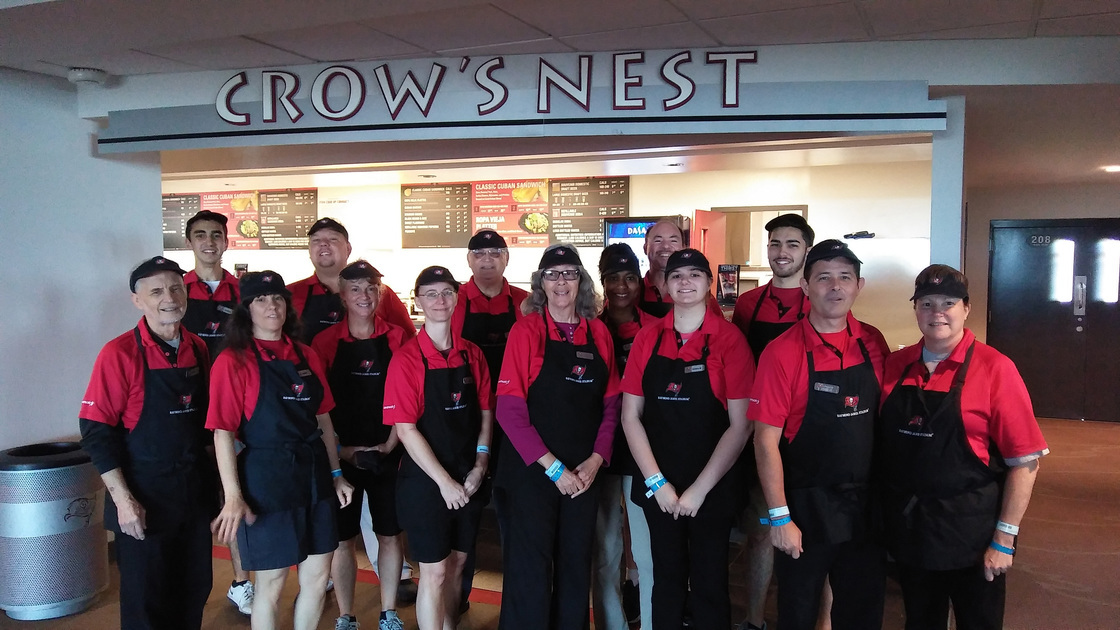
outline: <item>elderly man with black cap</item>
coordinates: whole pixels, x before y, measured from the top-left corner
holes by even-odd
[[[315,222],[308,231],[310,259],[314,267],[314,275],[287,286],[291,294],[291,304],[302,324],[301,341],[310,345],[316,334],[341,321],[345,312],[339,294],[339,273],[346,265],[352,250],[347,229],[334,218],[324,217]],[[388,285],[382,284],[382,294],[377,313],[386,321],[397,325],[411,334],[415,334],[415,329],[406,307]]]
[[[808,315],[768,345],[762,354],[747,415],[754,422],[757,469],[768,505],[771,542],[780,552],[773,563],[778,582],[778,621],[783,630],[809,630],[815,626],[824,580],[829,576],[833,590],[832,627],[840,630],[881,627],[885,584],[885,554],[871,534],[870,478],[875,427],[884,363],[889,350],[880,331],[852,317],[851,307],[864,285],[858,257],[840,240],[826,240],[812,247],[807,256],[801,285],[812,306]]]
[[[216,491],[210,461],[203,451],[210,439],[205,427],[209,357],[204,342],[181,325],[188,300],[181,269],[174,261],[158,256],[142,262],[131,274],[129,284],[134,305],[144,314],[135,328],[107,343],[98,355],[78,416],[83,448],[89,453],[108,490],[105,511],[105,527],[116,533],[115,546],[120,578],[121,627],[125,629],[196,629],[202,626],[202,612],[212,586],[210,521],[216,509]]]

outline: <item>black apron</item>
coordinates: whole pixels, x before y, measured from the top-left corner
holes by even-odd
[[[602,470],[608,474],[630,475],[639,475],[640,471],[629,448],[621,422],[617,427],[612,449],[611,464]],[[624,373],[635,337],[625,338],[612,328],[611,328],[615,360],[621,376]],[[638,322],[640,322],[640,313],[634,312]]]
[[[478,440],[481,430],[481,412],[477,392],[467,353],[459,350],[464,363],[458,367],[431,369],[425,357],[421,357],[425,368],[424,385],[424,413],[417,419],[416,427],[428,444],[439,463],[452,478],[462,484],[476,462]],[[399,483],[407,488],[409,484],[418,482],[434,488],[439,496],[438,486],[406,452],[401,462]]]
[[[968,442],[961,412],[961,393],[974,350],[974,344],[969,348],[948,392],[932,392],[915,385],[901,385],[910,369],[905,370],[883,405],[879,432],[884,519],[888,549],[899,562],[929,570],[950,570],[980,565],[999,517],[1005,468],[999,452],[992,452],[988,466],[979,459]]]
[[[880,387],[863,340],[855,337],[864,361],[856,365],[832,371],[816,371],[811,348],[807,352],[809,389],[805,417],[792,443],[783,435],[780,442],[783,463],[786,496],[792,519],[802,532],[805,547],[865,540],[869,534],[870,518],[869,482]],[[828,345],[839,355],[840,350]]]
[[[204,341],[209,352],[211,363],[216,357],[216,351],[226,335],[229,316],[233,311],[237,304],[236,300],[224,301],[213,300],[213,292],[207,284],[200,280],[199,282],[210,295],[211,299],[188,298],[188,306],[181,324],[189,331],[197,335]]]
[[[542,313],[546,328],[543,363],[537,377],[528,389],[527,404],[530,421],[549,450],[569,469],[573,469],[591,456],[603,416],[603,400],[608,383],[609,373],[607,365],[600,355],[592,337],[591,322],[587,321],[587,342],[582,345],[550,339],[546,327],[555,326],[545,309]],[[499,485],[510,483],[524,475],[538,476],[541,472],[530,470],[537,462],[526,466],[520,457],[508,456],[500,458],[497,479]],[[514,448],[507,436],[503,436],[503,447],[514,453]]]
[[[508,295],[508,310],[500,315],[486,312],[471,312],[470,299],[466,300],[466,307],[461,335],[463,339],[473,342],[482,350],[488,366],[492,393],[496,392],[500,371],[509,332],[517,320],[512,294]],[[504,433],[499,425],[495,421],[493,429],[490,463],[491,470],[496,470],[503,441]]]
[[[771,283],[767,283],[766,287],[756,304],[748,323],[747,333],[746,337],[757,365],[763,351],[768,344],[793,326],[797,322],[760,322],[756,320],[764,301],[771,297]],[[797,321],[801,320],[805,315],[804,308],[804,298],[799,303],[800,308]],[[784,312],[779,314],[784,317]]]
[[[306,298],[300,318],[302,325],[302,341],[309,345],[316,334],[341,321],[345,312],[340,296],[324,288],[326,292],[322,294],[313,294],[317,282],[313,282],[308,285]]]
[[[710,459],[718,443],[730,425],[728,413],[712,390],[706,362],[709,355],[708,335],[689,341],[704,344],[699,360],[685,362],[682,358],[671,359],[658,353],[664,331],[659,333],[643,375],[642,388],[645,401],[641,420],[660,471],[679,492],[683,492],[694,483]],[[729,471],[709,492],[700,510],[704,515],[720,514],[731,515],[738,510],[734,474]],[[631,500],[647,509],[658,509],[655,497],[646,498],[646,487],[635,482],[632,486]]]
[[[205,428],[208,401],[207,374],[205,366],[152,369],[149,365],[138,326],[133,332],[143,363],[144,401],[137,424],[124,436],[128,463],[121,468],[130,491],[146,512],[145,532],[158,533],[172,529],[189,517],[200,514],[212,516],[216,507],[216,479],[204,450],[209,433]],[[107,492],[104,516],[105,528],[121,533],[115,503]],[[201,358],[201,346],[193,348],[197,357]],[[181,343],[193,343],[184,338]]]
[[[664,318],[672,309],[673,303],[664,301],[659,290],[654,286],[650,287],[657,301],[647,301],[645,298],[645,292],[643,289],[642,299],[640,303],[640,308],[644,311],[658,318]]]
[[[392,355],[386,334],[368,339],[338,341],[335,357],[327,376],[328,382],[335,399],[335,406],[331,413],[332,421],[340,446],[374,446],[386,443],[393,428],[383,423],[384,396],[388,365]],[[376,464],[372,471],[385,472],[398,469],[402,449],[398,448],[386,454],[369,453],[355,457],[374,459],[370,463],[360,462],[363,466]],[[349,462],[341,461],[339,466],[350,480],[357,471]]]
[[[270,361],[264,361],[254,341],[252,346],[260,373],[260,389],[252,418],[241,420],[240,436],[245,445],[238,458],[240,478],[244,497],[253,512],[260,514],[308,507],[321,500],[334,497],[329,461],[316,416],[324,394],[324,387],[310,368],[297,344],[293,347],[300,363],[280,359],[270,353]]]

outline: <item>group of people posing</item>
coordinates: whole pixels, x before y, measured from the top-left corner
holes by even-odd
[[[583,630],[589,627],[589,593],[598,630],[625,630],[621,576],[637,588],[642,629],[731,628],[728,563],[731,528],[746,532],[748,609],[741,630],[764,629],[764,602],[774,567],[781,630],[808,630],[825,614],[835,630],[881,628],[888,557],[896,563],[909,629],[944,629],[951,605],[960,629],[1001,628],[1007,574],[1041,457],[1048,452],[1022,381],[1010,360],[977,340],[964,325],[969,311],[968,278],[949,266],[933,264],[918,275],[911,299],[922,340],[892,355],[880,331],[850,314],[864,283],[859,258],[841,240],[814,241],[814,232],[799,214],[783,214],[766,224],[772,281],[741,296],[728,322],[712,296],[712,266],[670,220],[650,226],[644,243],[651,270],[643,277],[629,245],[608,245],[597,262],[602,293],[573,245],[547,247],[525,292],[504,279],[509,253],[501,234],[483,229],[467,243],[471,280],[461,284],[444,266],[426,267],[412,287],[425,324],[416,332],[407,310],[370,262],[350,259],[349,233],[338,221],[324,217],[308,230],[313,276],[289,285],[272,270],[234,277],[220,267],[227,244],[225,216],[202,211],[186,224],[197,267],[189,273],[158,255],[138,266],[129,277],[133,302],[144,314],[135,328],[108,343],[98,356],[79,417],[83,443],[108,488],[104,523],[116,534],[123,628],[199,628],[212,584],[211,531],[230,544],[239,572],[256,572],[246,611],[254,629],[275,628],[288,568],[299,566],[294,628],[311,630],[322,615],[328,583],[337,592],[339,630],[358,628],[354,613],[355,551],[365,504],[377,545],[383,630],[404,629],[396,613],[398,576],[406,554],[420,565],[416,617],[420,630],[452,630],[468,604],[481,510],[492,501],[503,550],[501,630]],[[236,572],[230,598],[249,578]]]

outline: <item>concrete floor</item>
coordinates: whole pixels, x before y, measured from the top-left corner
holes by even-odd
[[[1120,492],[1120,425],[1044,419],[1040,421],[1052,451],[1043,461],[1031,505],[1024,520],[1014,568],[1010,574],[1005,628],[1012,630],[1057,629],[1120,629]],[[497,627],[501,585],[500,552],[491,512],[486,513],[479,541],[479,564],[471,608],[460,625],[461,630],[491,630]],[[0,615],[0,630],[46,628],[58,630],[97,630],[119,627],[115,566],[111,586],[90,610],[68,618],[41,622],[18,622]],[[204,628],[250,628],[249,618],[239,614],[224,598],[232,574],[228,560],[217,557],[214,563],[215,588],[205,611]],[[359,556],[360,575],[357,590],[358,617],[364,628],[375,628],[379,603],[375,579],[363,554]],[[888,582],[884,630],[902,630],[903,624],[901,598],[896,583]],[[739,549],[732,549],[732,586],[733,618],[739,621],[744,611],[742,596],[743,569]],[[331,630],[338,610],[330,595],[319,628]],[[410,630],[416,627],[413,606],[399,611]],[[284,594],[284,601],[294,601],[297,585],[292,576]],[[767,616],[775,629],[774,590],[772,586]],[[282,620],[282,627],[291,627],[290,616]],[[217,548],[216,555],[221,556],[225,549]]]

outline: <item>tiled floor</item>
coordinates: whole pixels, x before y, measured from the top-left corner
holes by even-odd
[[[1005,628],[1011,630],[1058,629],[1074,628],[1099,630],[1120,629],[1120,520],[1120,425],[1051,420],[1042,420],[1042,426],[1053,453],[1044,459],[1031,504],[1024,520],[1015,565],[1010,576]],[[460,625],[461,630],[495,630],[499,608],[496,604],[501,588],[500,551],[492,512],[486,511],[480,534],[478,567],[472,606]],[[43,622],[17,622],[0,615],[0,630],[47,628],[59,630],[98,630],[118,627],[116,576],[113,572],[111,587],[90,610],[76,616]],[[205,613],[204,628],[249,628],[249,618],[240,615],[224,598],[232,574],[228,560],[214,560],[215,587]],[[358,560],[361,569],[357,591],[357,614],[364,628],[375,628],[379,603],[376,582],[363,553]],[[745,574],[739,550],[732,548],[731,590],[734,620],[740,620],[744,611],[742,581]],[[901,599],[896,583],[889,581],[883,630],[900,630],[903,626]],[[338,609],[329,595],[319,629],[331,629]],[[399,611],[409,630],[416,628],[413,606]],[[773,587],[766,616],[777,630]],[[294,601],[297,580],[289,579],[283,601]],[[281,627],[291,627],[290,616],[281,619]]]

